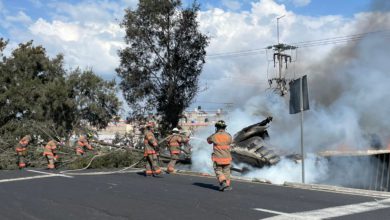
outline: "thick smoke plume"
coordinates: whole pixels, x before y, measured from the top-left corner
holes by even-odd
[[[347,44],[335,46],[326,58],[313,63],[309,59],[301,62],[306,62],[297,67],[297,71],[308,75],[309,95],[311,110],[304,112],[304,142],[305,150],[308,154],[306,168],[308,182],[341,184],[352,181],[361,182],[362,175],[357,175],[350,170],[358,170],[363,167],[365,171],[371,167],[371,160],[359,161],[346,161],[338,163],[340,173],[331,172],[333,180],[329,181],[329,163],[314,155],[319,152],[330,150],[366,150],[372,148],[381,149],[390,148],[390,122],[388,118],[390,111],[390,64],[389,60],[390,38],[390,5],[388,1],[376,1],[372,4],[378,8],[368,13],[362,13],[357,16],[355,30],[350,34],[370,33],[358,38],[352,39]],[[272,92],[265,92],[261,94],[256,93],[244,98],[249,101],[243,106],[239,106],[228,118],[229,130],[232,134],[246,126],[260,121],[271,114],[275,118],[269,129],[270,138],[270,144],[275,147],[281,152],[300,153],[300,114],[290,115],[288,111],[288,99]],[[280,183],[284,181],[301,181],[300,165],[284,159],[277,166],[253,171],[248,176],[267,178],[276,183]],[[228,84],[221,87],[231,88],[233,84]],[[299,52],[305,53],[304,49]]]

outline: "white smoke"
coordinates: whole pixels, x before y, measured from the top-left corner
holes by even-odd
[[[203,173],[212,174],[213,174],[213,164],[211,158],[211,156],[213,149],[212,145],[208,144],[206,138],[214,132],[211,127],[207,127],[197,130],[193,137],[190,138],[190,143],[192,147],[191,154],[191,170]]]
[[[356,33],[361,33],[379,30],[384,31],[376,34],[368,35],[360,39],[341,46],[336,46],[324,59],[313,61],[316,59],[308,60],[305,64],[297,65],[297,72],[308,74],[310,110],[304,112],[304,140],[305,152],[309,153],[306,159],[306,183],[320,183],[345,184],[353,182],[359,183],[368,177],[351,171],[352,170],[366,170],[368,174],[373,170],[372,161],[349,160],[345,158],[337,162],[332,161],[332,169],[329,168],[330,164],[327,160],[319,159],[313,155],[321,151],[334,150],[366,150],[372,148],[374,136],[378,139],[382,148],[386,148],[390,142],[390,123],[388,119],[390,104],[389,100],[390,94],[389,86],[390,80],[388,54],[390,47],[389,40],[390,14],[387,10],[357,15]],[[239,107],[228,116],[228,131],[233,134],[244,127],[262,120],[271,115],[275,118],[268,130],[271,138],[269,143],[281,152],[300,153],[300,114],[290,115],[288,111],[288,97],[283,97],[271,92],[256,93],[252,87],[246,97],[240,97],[240,103],[247,99],[245,104]],[[283,158],[279,164],[272,167],[255,170],[249,173],[248,176],[268,179],[272,182],[279,183],[286,181],[301,182],[301,165]],[[224,83],[222,79],[218,85],[223,88],[232,88],[232,82]],[[226,97],[227,93],[214,93],[213,97]],[[242,73],[238,71],[236,76],[231,71],[230,78],[240,77]],[[240,93],[233,93],[233,97],[237,100],[237,94],[242,94],[242,89]],[[210,161],[211,146],[207,155]],[[337,167],[333,167],[336,163]]]
[[[301,163],[297,163],[289,159],[283,157],[277,165],[269,167],[265,167],[261,169],[257,169],[253,168],[249,173],[245,174],[246,177],[255,178],[261,177],[270,181],[275,184],[282,184],[285,182],[302,182],[302,167]],[[313,154],[308,154],[305,160],[305,183],[316,183],[324,181],[328,170],[328,164],[326,160]]]

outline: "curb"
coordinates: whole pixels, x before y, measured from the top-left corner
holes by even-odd
[[[234,176],[230,178],[237,181],[257,183],[268,184],[279,186],[289,187],[301,189],[322,191],[347,194],[361,196],[366,196],[380,198],[390,198],[390,192],[378,191],[359,189],[328,185],[316,184],[307,184],[291,182],[284,182],[284,184],[272,184],[272,182],[266,179],[260,178],[235,177]],[[181,170],[177,170],[175,174],[186,175],[191,175],[210,178],[215,176],[214,174],[202,173],[193,171]]]
[[[383,198],[390,198],[390,192],[380,191],[367,190],[361,189],[349,188],[345,187],[328,185],[316,184],[308,184],[289,182],[284,182],[283,186],[302,189],[312,190],[323,191],[339,193],[349,194],[354,195],[365,196]]]

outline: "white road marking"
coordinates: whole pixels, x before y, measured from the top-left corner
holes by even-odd
[[[34,170],[26,170],[26,171],[38,173],[44,174],[46,175],[40,175],[28,177],[22,177],[16,178],[4,179],[0,180],[0,183],[11,182],[16,181],[20,181],[36,179],[44,178],[55,177],[60,177],[73,178],[72,176],[68,176],[63,174],[59,174],[46,172]]]
[[[28,170],[26,171],[38,173],[45,174],[53,176],[59,176],[68,178],[72,178],[74,177],[62,174],[53,173],[40,171],[34,170]]]
[[[315,220],[312,218],[308,218],[303,216],[299,216],[294,213],[287,213],[281,212],[265,209],[258,208],[254,208],[254,210],[270,213],[277,214],[280,216],[281,216],[285,217],[285,219],[311,219]]]
[[[380,209],[390,208],[390,199],[385,199],[383,200],[354,204],[327,208],[309,211],[304,212],[290,213],[284,213],[271,210],[261,209],[255,208],[254,210],[262,211],[276,214],[280,214],[277,216],[270,217],[268,218],[263,218],[266,220],[280,220],[301,219],[324,219],[337,217],[342,216],[355,214],[372,211]]]
[[[8,179],[4,179],[0,180],[0,183],[8,182],[19,181],[28,180],[35,179],[44,178],[53,177],[57,175],[37,175],[39,176],[25,177],[18,178]]]
[[[67,173],[68,175],[77,176],[82,176],[86,175],[84,176],[93,175],[102,175],[115,174],[132,173],[136,173],[144,170],[142,169],[136,169],[138,170],[121,171],[113,171],[109,172],[111,171],[105,172],[84,172],[76,173],[78,172],[70,173],[72,172]]]

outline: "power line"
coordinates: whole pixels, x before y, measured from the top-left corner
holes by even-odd
[[[200,103],[215,104],[223,104],[228,105],[235,104],[232,102],[222,102],[208,101],[197,101],[193,103]]]
[[[233,57],[244,56],[260,54],[264,54],[266,49],[267,48],[261,48],[259,49],[255,49],[243,51],[228,52],[224,53],[218,53],[207,55],[208,58],[222,57],[226,57],[233,56]]]
[[[299,48],[305,48],[309,47],[322,46],[331,44],[335,44],[346,43],[360,40],[369,37],[382,36],[380,37],[390,38],[390,30],[381,30],[377,31],[369,32],[358,34],[350,35],[334,37],[308,41],[303,41],[294,43],[290,43],[290,45],[295,46]],[[232,57],[248,56],[262,54],[266,53],[267,48],[257,48],[259,49],[244,50],[228,52],[211,54],[206,56],[208,58]]]
[[[350,40],[357,40],[362,39],[369,36],[377,35],[382,33],[386,34],[383,36],[386,36],[390,34],[390,30],[379,30],[377,31],[369,32],[358,34],[342,36],[334,37],[330,38],[326,38],[317,40],[305,41],[293,43],[289,43],[292,45],[300,47],[308,45],[314,45],[318,44],[319,45],[323,45],[323,43],[344,42]]]

